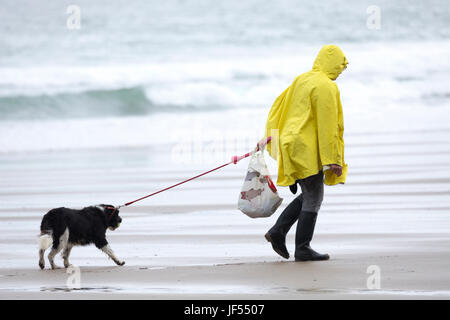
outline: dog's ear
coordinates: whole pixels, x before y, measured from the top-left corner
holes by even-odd
[[[105,205],[104,207],[104,211],[107,215],[111,216],[117,212],[118,213],[117,207],[116,209],[114,206],[110,205]]]

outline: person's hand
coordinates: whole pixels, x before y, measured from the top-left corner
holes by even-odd
[[[330,170],[339,177],[340,176],[342,175],[342,166],[335,164],[331,164],[330,166]]]
[[[258,151],[260,150],[263,145],[264,147],[267,138],[263,138],[257,143],[256,150]]]

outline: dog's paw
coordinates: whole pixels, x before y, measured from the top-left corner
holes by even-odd
[[[125,261],[117,261],[116,264],[120,266],[123,266],[125,263]]]
[[[40,262],[39,265],[39,266],[42,271],[45,267],[45,264]]]

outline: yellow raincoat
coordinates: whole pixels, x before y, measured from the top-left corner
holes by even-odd
[[[344,146],[343,133],[344,129],[342,108],[339,90],[334,81],[346,67],[348,62],[340,48],[334,45],[326,45],[320,51],[311,70],[296,77],[292,84],[276,99],[269,113],[266,125],[265,137],[273,135],[273,140],[267,145],[267,149],[271,156],[278,161],[278,177],[277,184],[281,186],[288,186],[294,184],[297,179],[302,179],[318,173],[326,165],[337,164],[343,167],[343,174],[339,177],[329,170],[324,171],[325,176],[324,183],[328,185],[333,185],[345,182],[347,173],[347,165],[344,161]],[[279,136],[277,140],[277,128]]]

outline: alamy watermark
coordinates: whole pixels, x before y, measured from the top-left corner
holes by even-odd
[[[66,285],[68,289],[80,289],[81,287],[81,272],[80,268],[76,266],[71,265],[66,269],[66,273],[69,275],[66,281]]]
[[[366,25],[369,30],[377,30],[381,29],[381,9],[379,6],[375,5],[370,5],[372,6],[367,7],[366,12],[368,16],[366,20]]]
[[[81,27],[81,8],[77,5],[68,5],[66,9],[66,14],[68,14],[69,15],[66,21],[66,23],[67,29],[72,30],[79,30]]]
[[[366,283],[367,289],[373,290],[380,289],[381,287],[381,268],[377,265],[371,265],[367,267],[366,273],[371,275],[367,278],[367,279]]]
[[[216,132],[209,130],[207,134],[198,128],[189,135],[177,137],[174,145],[171,150],[171,162],[174,164],[213,164],[231,160],[231,157],[235,155],[240,156],[248,152],[256,149],[258,142],[262,140],[262,135],[252,132],[244,132],[240,133],[235,131],[221,131]],[[271,143],[270,149],[267,149],[272,157],[277,158],[279,139],[279,129],[274,129],[270,131]]]

